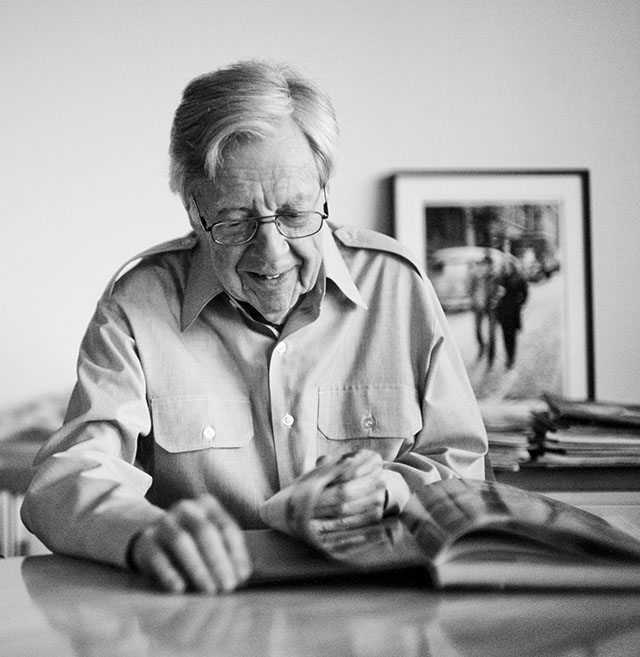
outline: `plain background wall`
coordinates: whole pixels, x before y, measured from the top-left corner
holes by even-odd
[[[71,388],[78,345],[99,295],[118,264],[143,248],[189,230],[181,205],[167,190],[167,143],[171,119],[184,85],[192,77],[240,58],[257,57],[290,61],[309,73],[331,93],[342,123],[342,145],[337,175],[330,189],[332,216],[337,221],[391,231],[389,204],[382,181],[396,169],[447,168],[587,168],[591,171],[596,389],[598,399],[640,403],[640,28],[639,0],[236,0],[222,3],[215,0],[4,0],[0,2],[0,274],[2,321],[0,348],[0,408],[25,401],[41,393]]]

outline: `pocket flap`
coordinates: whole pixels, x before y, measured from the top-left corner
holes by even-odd
[[[253,425],[250,400],[235,398],[187,397],[165,397],[152,400],[151,404],[155,441],[165,450],[173,453],[215,448],[237,448],[245,445],[253,438]]]
[[[376,386],[354,386],[319,390],[318,428],[325,437],[331,440],[344,440],[362,438],[399,438],[408,439],[415,435],[422,427],[421,411],[414,388],[402,385],[378,385]]]

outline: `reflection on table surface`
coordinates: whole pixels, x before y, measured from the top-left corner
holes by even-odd
[[[434,593],[408,581],[388,576],[318,584],[252,587],[220,598],[195,595],[172,596],[157,592],[138,576],[97,564],[54,555],[0,560],[0,656],[45,655],[173,656],[294,656],[321,655],[365,657],[484,656],[637,657],[640,644],[640,600],[637,595],[540,593]]]

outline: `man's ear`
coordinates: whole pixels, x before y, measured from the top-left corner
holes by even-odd
[[[203,228],[202,223],[197,205],[192,194],[184,202],[184,206],[188,216],[190,225],[197,234],[201,234],[205,232]]]

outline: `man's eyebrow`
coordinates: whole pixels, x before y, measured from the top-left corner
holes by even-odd
[[[300,209],[305,209],[307,205],[311,205],[314,199],[310,198],[308,194],[301,192],[292,197],[292,198],[278,204],[277,209],[293,208]],[[253,214],[252,208],[238,204],[239,205],[231,205],[218,208],[212,208],[212,212],[216,215],[222,215],[226,213],[237,212],[244,212],[249,214]]]
[[[302,192],[302,191],[297,194],[290,200],[280,205],[286,205],[297,204],[295,205],[304,204],[309,204],[313,203],[317,196],[311,196],[306,192]]]
[[[305,206],[310,203],[305,197],[300,196],[293,199],[285,202],[278,205],[279,208],[290,208],[292,207],[297,208],[304,205]]]
[[[232,212],[251,212],[251,208],[245,206],[237,205],[227,206],[218,208],[214,208],[213,211],[216,214],[222,214]]]

